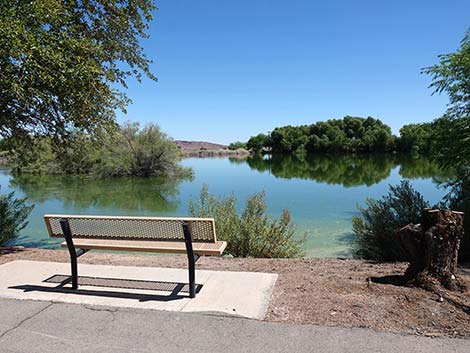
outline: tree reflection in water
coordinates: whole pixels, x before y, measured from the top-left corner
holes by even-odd
[[[263,172],[268,172],[278,178],[290,179],[295,178],[312,180],[329,184],[337,184],[346,187],[365,185],[370,186],[388,178],[392,170],[399,166],[399,173],[402,177],[411,179],[422,178],[432,178],[437,183],[448,178],[449,174],[441,169],[432,161],[423,157],[415,158],[409,155],[387,154],[346,155],[318,154],[314,155],[279,155],[265,156],[255,155],[243,160],[230,160],[234,163],[247,163],[251,169]]]
[[[175,212],[179,203],[177,199],[179,183],[182,179],[140,178],[93,179],[81,177],[34,175],[22,175],[13,177],[10,182],[12,188],[19,188],[31,202],[42,203],[48,200],[59,200],[66,206],[77,208],[87,208],[91,207],[102,208],[115,208],[133,213],[146,212]]]

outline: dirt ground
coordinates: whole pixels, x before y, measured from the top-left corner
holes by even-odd
[[[197,268],[214,270],[270,272],[279,275],[265,321],[369,328],[377,330],[423,335],[433,337],[442,336],[470,338],[470,291],[452,293],[448,292],[434,293],[417,288],[386,284],[394,276],[402,274],[407,266],[403,263],[375,263],[359,260],[315,259],[252,259],[203,257],[198,261]],[[159,256],[140,254],[125,254],[98,252],[90,252],[80,258],[80,263],[185,268],[187,264],[185,256]],[[0,264],[19,259],[46,261],[69,262],[68,252],[60,250],[0,248]],[[470,288],[470,266],[462,266],[459,275]]]

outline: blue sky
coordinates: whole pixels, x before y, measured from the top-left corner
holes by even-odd
[[[155,61],[151,68],[160,81],[129,82],[128,96],[133,100],[126,115],[118,113],[119,122],[127,120],[156,123],[174,139],[201,140],[223,143],[246,139],[260,132],[267,132],[276,126],[304,124],[349,115],[380,118],[396,132],[405,123],[429,121],[443,114],[447,103],[446,96],[431,96],[430,78],[419,73],[421,68],[436,63],[438,54],[455,51],[470,23],[470,0],[387,0],[326,0],[322,1],[294,0],[285,1],[269,0],[160,0],[150,30],[151,38],[142,42],[149,57]]]

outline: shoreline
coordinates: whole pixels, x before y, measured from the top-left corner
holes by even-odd
[[[238,158],[242,159],[247,157],[252,154],[248,151],[243,149],[232,150],[226,149],[219,149],[197,150],[193,150],[190,149],[186,150],[182,150],[185,158],[216,158],[221,157],[219,158],[231,157]]]

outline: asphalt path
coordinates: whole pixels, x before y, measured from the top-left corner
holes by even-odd
[[[124,352],[163,352],[168,353],[179,352],[218,352],[222,353],[241,352],[326,352],[358,352],[362,353],[421,352],[431,353],[438,352],[470,352],[470,340],[443,338],[432,338],[379,332],[357,328],[346,328],[272,323],[210,314],[195,314],[124,308],[116,308],[34,301],[0,299],[0,352],[48,353],[63,352]]]

